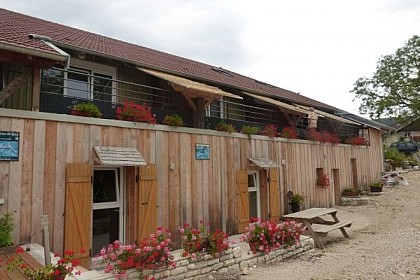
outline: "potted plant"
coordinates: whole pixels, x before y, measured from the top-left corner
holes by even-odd
[[[249,138],[251,135],[252,134],[258,134],[260,130],[258,127],[250,126],[243,126],[241,129],[241,133],[246,134]]]
[[[92,102],[78,102],[80,103],[76,103],[69,109],[69,114],[74,115],[89,117],[94,117],[99,118],[103,115],[102,114],[98,107]]]
[[[359,196],[361,193],[361,191],[354,188],[347,188],[342,191],[342,196],[348,197],[352,197]]]
[[[12,232],[14,231],[13,217],[11,213],[4,213],[2,217],[0,217],[0,254],[12,253],[15,251],[16,247],[17,246],[13,246]]]
[[[155,114],[152,113],[152,108],[148,106],[145,104],[136,104],[130,101],[124,101],[124,104],[121,106],[117,106],[116,113],[116,119],[120,120],[124,120],[137,122],[141,122],[151,124],[156,124],[156,118]]]
[[[164,119],[163,124],[171,126],[180,127],[178,126],[182,126],[186,123],[184,123],[182,117],[177,114],[172,114],[174,115],[166,115]]]
[[[271,124],[266,126],[265,126],[262,132],[262,134],[267,136],[271,138],[274,138],[278,136],[278,134],[277,127]]]
[[[227,124],[223,122],[222,122],[218,124],[217,125],[215,129],[218,131],[225,131],[231,133],[235,132],[235,127],[231,124]]]
[[[330,181],[328,175],[326,173],[322,173],[320,177],[317,180],[316,186],[322,188],[328,188],[330,185]]]
[[[296,139],[298,138],[298,134],[295,128],[293,127],[284,127],[281,132],[279,137],[291,139]]]
[[[382,192],[382,186],[383,186],[381,182],[376,182],[369,185],[369,187],[371,192]]]
[[[290,197],[290,203],[292,210],[292,212],[299,212],[300,210],[300,205],[304,200],[304,198],[302,194],[298,193],[294,194]]]

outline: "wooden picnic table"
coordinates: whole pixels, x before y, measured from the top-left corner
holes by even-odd
[[[19,254],[15,253],[5,254],[0,254],[0,260],[1,258],[0,267],[0,279],[8,279],[12,280],[27,279],[26,275],[24,273],[23,269],[17,265],[13,265],[13,270],[9,271],[8,269],[8,262],[13,259],[17,259],[20,256],[29,269],[34,270],[43,266],[37,261],[29,254],[25,251]]]
[[[311,208],[305,210],[290,214],[284,215],[283,218],[289,219],[296,220],[303,223],[306,227],[309,232],[315,243],[316,247],[324,249],[324,247],[322,242],[324,237],[332,230],[340,229],[345,238],[349,238],[349,236],[344,228],[345,227],[350,227],[352,222],[353,221],[340,221],[337,216],[338,209],[334,208]],[[327,220],[323,218],[327,215],[330,215],[333,220]],[[314,224],[323,226],[313,227]]]

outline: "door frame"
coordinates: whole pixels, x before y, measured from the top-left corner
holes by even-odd
[[[260,220],[261,218],[261,191],[260,178],[260,174],[259,170],[248,170],[248,177],[249,179],[249,175],[253,175],[253,178],[255,178],[255,185],[257,186],[250,188],[249,186],[250,182],[248,179],[248,200],[249,198],[250,192],[252,192],[256,191],[257,193],[257,216]]]
[[[97,210],[115,208],[119,208],[119,240],[125,243],[125,236],[126,232],[125,230],[126,220],[125,209],[126,205],[125,188],[125,167],[112,167],[94,166],[93,175],[95,171],[100,170],[113,170],[116,174],[116,181],[118,189],[117,196],[117,202],[107,202],[95,203],[94,204],[92,200],[92,231],[91,235],[92,243],[93,245],[93,211]],[[92,188],[93,190],[93,183]]]

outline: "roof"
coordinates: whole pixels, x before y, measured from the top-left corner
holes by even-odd
[[[138,66],[175,73],[188,77],[221,84],[252,92],[258,92],[264,94],[277,96],[282,99],[313,106],[321,107],[326,109],[335,110],[336,108],[309,98],[294,92],[277,87],[271,86],[253,79],[228,70],[155,50],[93,33],[44,20],[3,9],[0,9],[0,22],[2,22],[0,29],[0,42],[5,42],[53,53],[56,51],[41,42],[27,38],[29,34],[37,34],[50,37],[53,43],[71,48],[80,49],[90,53],[103,54],[121,60],[130,61]],[[225,70],[220,72],[213,70],[211,68]]]
[[[130,43],[93,33],[26,15],[0,8],[0,49],[4,46],[17,46],[36,51],[57,55],[57,51],[42,42],[28,38],[28,34],[36,34],[49,37],[54,44],[62,48],[77,50],[129,63],[139,67],[168,73],[210,84],[218,87],[223,86],[247,92],[275,98],[280,101],[304,105],[331,112],[343,111],[332,106],[304,96],[289,90],[267,84],[223,68],[214,66]],[[368,125],[369,121],[364,119]]]
[[[378,122],[382,124],[384,124],[393,128],[394,130],[395,128],[395,132],[402,130],[408,126],[409,126],[415,122],[419,119],[420,119],[420,115],[418,116],[412,117],[401,122],[398,121],[397,118],[386,118],[375,120]]]
[[[367,126],[378,129],[379,130],[394,130],[393,128],[389,126],[372,120],[366,119],[357,115],[348,112],[342,111],[335,113],[340,116],[354,121]]]

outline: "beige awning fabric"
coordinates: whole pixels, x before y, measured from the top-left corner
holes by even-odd
[[[144,159],[140,153],[136,148],[122,147],[98,146],[93,146],[97,156],[98,157],[94,159],[100,164],[106,166],[134,166],[147,165]]]
[[[279,164],[267,158],[248,158],[248,160],[257,166],[261,168],[275,168],[280,166]]]
[[[297,106],[303,109],[307,110],[311,110],[320,116],[335,120],[344,123],[346,123],[354,125],[360,125],[359,123],[346,119],[342,117],[324,112],[316,109],[301,105],[297,104],[294,104]]]
[[[277,106],[281,108],[287,109],[292,111],[297,112],[301,114],[308,114],[309,112],[294,105],[291,105],[274,99],[267,97],[258,95],[243,91],[244,94],[249,96]]]
[[[167,81],[171,83],[171,86],[175,89],[173,90],[183,91],[190,96],[193,95],[193,97],[200,97],[198,96],[204,97],[209,94],[213,99],[216,95],[218,97],[222,96],[227,97],[238,99],[244,99],[241,97],[224,91],[216,87],[208,85],[198,82],[182,77],[162,72],[158,71],[141,68],[142,67],[136,67],[140,70],[146,73]]]

